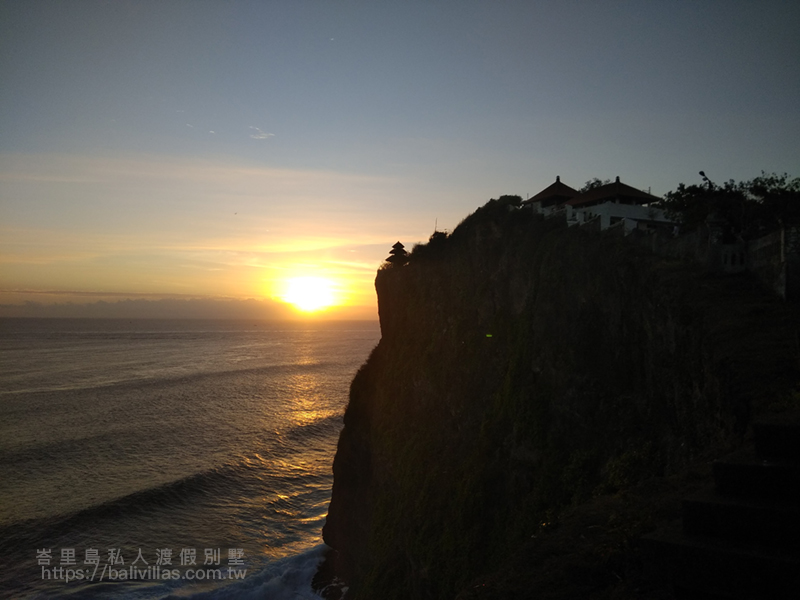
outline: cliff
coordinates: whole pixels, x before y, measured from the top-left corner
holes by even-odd
[[[351,586],[347,598],[453,598],[477,577],[502,568],[524,543],[559,519],[565,508],[629,488],[646,479],[678,473],[698,457],[711,456],[741,443],[753,415],[794,401],[792,391],[797,379],[797,321],[794,308],[778,302],[745,275],[714,279],[684,263],[654,257],[621,240],[540,220],[505,198],[488,204],[466,219],[450,236],[435,234],[428,245],[415,247],[407,264],[380,269],[376,278],[382,339],[354,379],[334,465],[334,487],[323,539],[334,550],[326,566]]]

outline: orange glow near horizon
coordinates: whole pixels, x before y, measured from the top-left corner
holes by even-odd
[[[303,312],[317,312],[338,304],[337,298],[334,292],[334,285],[330,280],[318,277],[299,277],[290,279],[286,283],[286,288],[282,296],[283,301],[287,302]]]

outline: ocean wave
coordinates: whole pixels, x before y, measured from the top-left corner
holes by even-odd
[[[92,523],[104,518],[130,517],[139,514],[146,514],[157,508],[173,508],[192,502],[198,494],[213,494],[217,492],[229,493],[246,482],[248,471],[254,471],[257,467],[244,461],[238,463],[225,465],[137,491],[118,498],[107,500],[72,513],[55,515],[37,519],[32,519],[0,528],[0,539],[7,540],[15,538],[15,529],[23,525],[49,531],[51,535],[57,536],[64,532],[80,529],[84,523]]]
[[[304,442],[311,438],[325,438],[333,434],[338,434],[338,430],[342,428],[342,421],[343,415],[340,413],[334,413],[322,417],[310,422],[296,425],[278,432],[278,441],[282,444],[295,449],[295,442]]]
[[[323,543],[305,552],[278,560],[269,564],[260,571],[238,582],[228,584],[217,589],[188,596],[192,600],[319,600],[320,596],[311,587],[312,580],[328,548]],[[168,596],[166,600],[186,599],[185,595],[179,596]]]
[[[258,570],[249,570],[243,579],[230,582],[211,589],[192,591],[193,585],[186,580],[163,582],[125,582],[86,583],[71,589],[62,587],[60,591],[24,596],[30,599],[64,600],[77,598],[86,599],[113,598],[117,600],[318,600],[322,597],[312,589],[312,580],[329,547],[320,544],[308,550],[270,562]]]
[[[327,498],[331,474],[318,472],[305,463],[298,463],[279,451],[262,455],[257,453],[174,480],[156,484],[116,498],[109,499],[73,512],[23,520],[0,527],[0,551],[30,539],[31,531],[47,531],[51,537],[60,537],[102,519],[128,518],[149,514],[158,509],[169,510],[191,505],[201,498],[229,497],[256,485],[265,486],[263,498],[275,498],[265,504],[264,509],[278,511],[295,511],[302,504],[320,495]],[[305,437],[306,442],[329,433],[341,416],[329,416],[307,425],[290,427],[284,434],[284,439],[276,441],[277,449],[292,449]]]
[[[297,372],[312,372],[325,369],[335,365],[328,362],[316,361],[314,362],[277,364],[254,367],[236,368],[197,372],[186,374],[160,374],[156,376],[133,375],[129,378],[119,379],[103,379],[91,381],[78,381],[73,383],[14,389],[0,390],[0,397],[7,396],[17,396],[29,394],[38,394],[72,392],[83,392],[91,390],[136,388],[141,389],[166,385],[185,385],[208,379],[227,376],[287,374]]]

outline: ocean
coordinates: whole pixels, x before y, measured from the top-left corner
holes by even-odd
[[[316,598],[309,584],[325,549],[320,538],[332,487],[332,464],[351,380],[381,336],[377,322],[331,322],[285,323],[255,321],[33,319],[1,319],[0,330],[0,598],[176,598],[299,599]]]

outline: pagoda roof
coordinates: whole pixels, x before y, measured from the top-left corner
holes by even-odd
[[[615,182],[596,187],[576,196],[563,204],[575,207],[591,204],[597,204],[608,201],[619,200],[623,200],[627,203],[634,204],[647,204],[661,200],[657,197],[621,182],[618,176]]]
[[[527,204],[544,200],[550,198],[556,197],[563,198],[573,198],[579,195],[578,191],[560,181],[560,176],[557,177],[555,182],[527,200],[522,203]]]

